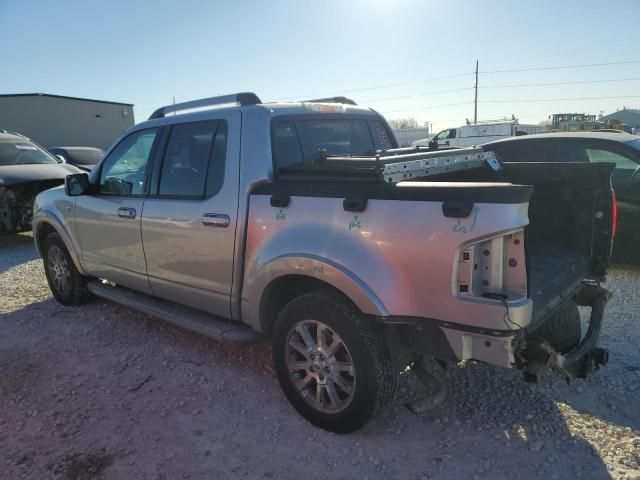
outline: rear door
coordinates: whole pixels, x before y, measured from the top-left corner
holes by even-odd
[[[241,112],[230,112],[220,112],[218,117],[212,120],[175,124],[170,127],[166,144],[154,170],[150,195],[145,202],[142,217],[142,236],[150,284],[154,295],[195,308],[230,318],[230,305],[238,199],[240,123]]]
[[[141,214],[145,196],[147,192],[150,169],[150,159],[156,150],[160,133],[159,127],[135,131],[126,137],[109,153],[100,166],[99,184],[94,194],[76,197],[75,204],[76,231],[79,241],[83,263],[91,274],[146,293],[150,293],[143,248],[141,238]]]

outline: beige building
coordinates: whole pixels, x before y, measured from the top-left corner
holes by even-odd
[[[8,94],[0,95],[0,129],[23,134],[42,146],[48,148],[59,146],[88,146],[107,149],[123,131],[134,124],[133,104],[88,99],[38,93],[32,94]]]

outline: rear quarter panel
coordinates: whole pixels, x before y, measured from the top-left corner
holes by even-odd
[[[250,200],[242,308],[244,320],[258,329],[259,304],[261,293],[272,280],[286,274],[307,275],[327,282],[343,292],[364,312],[375,315],[414,316],[434,318],[473,326],[504,329],[501,315],[496,315],[495,300],[461,298],[455,292],[455,273],[461,246],[519,229],[528,224],[527,203],[517,204],[476,203],[470,217],[458,219],[444,217],[441,201],[369,200],[366,209],[358,214],[343,210],[343,198],[292,197],[287,208],[272,208],[269,195],[251,195]]]

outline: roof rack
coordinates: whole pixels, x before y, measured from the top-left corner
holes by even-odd
[[[352,105],[357,106],[357,103],[353,100],[343,96],[335,96],[337,97],[318,98],[320,99],[303,100],[300,102],[305,103],[339,103]]]
[[[159,118],[165,117],[167,113],[177,112],[179,111],[224,104],[231,104],[235,103],[239,105],[255,105],[261,103],[261,101],[255,93],[249,92],[240,92],[240,93],[200,99],[166,106],[156,109],[149,118],[149,120]]]

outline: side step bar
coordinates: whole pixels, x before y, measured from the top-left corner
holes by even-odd
[[[109,285],[98,280],[88,282],[87,288],[95,295],[110,301],[126,306],[154,317],[222,342],[240,345],[246,345],[258,343],[265,339],[260,333],[240,323],[227,321],[219,317],[197,310],[130,290],[122,287]]]

